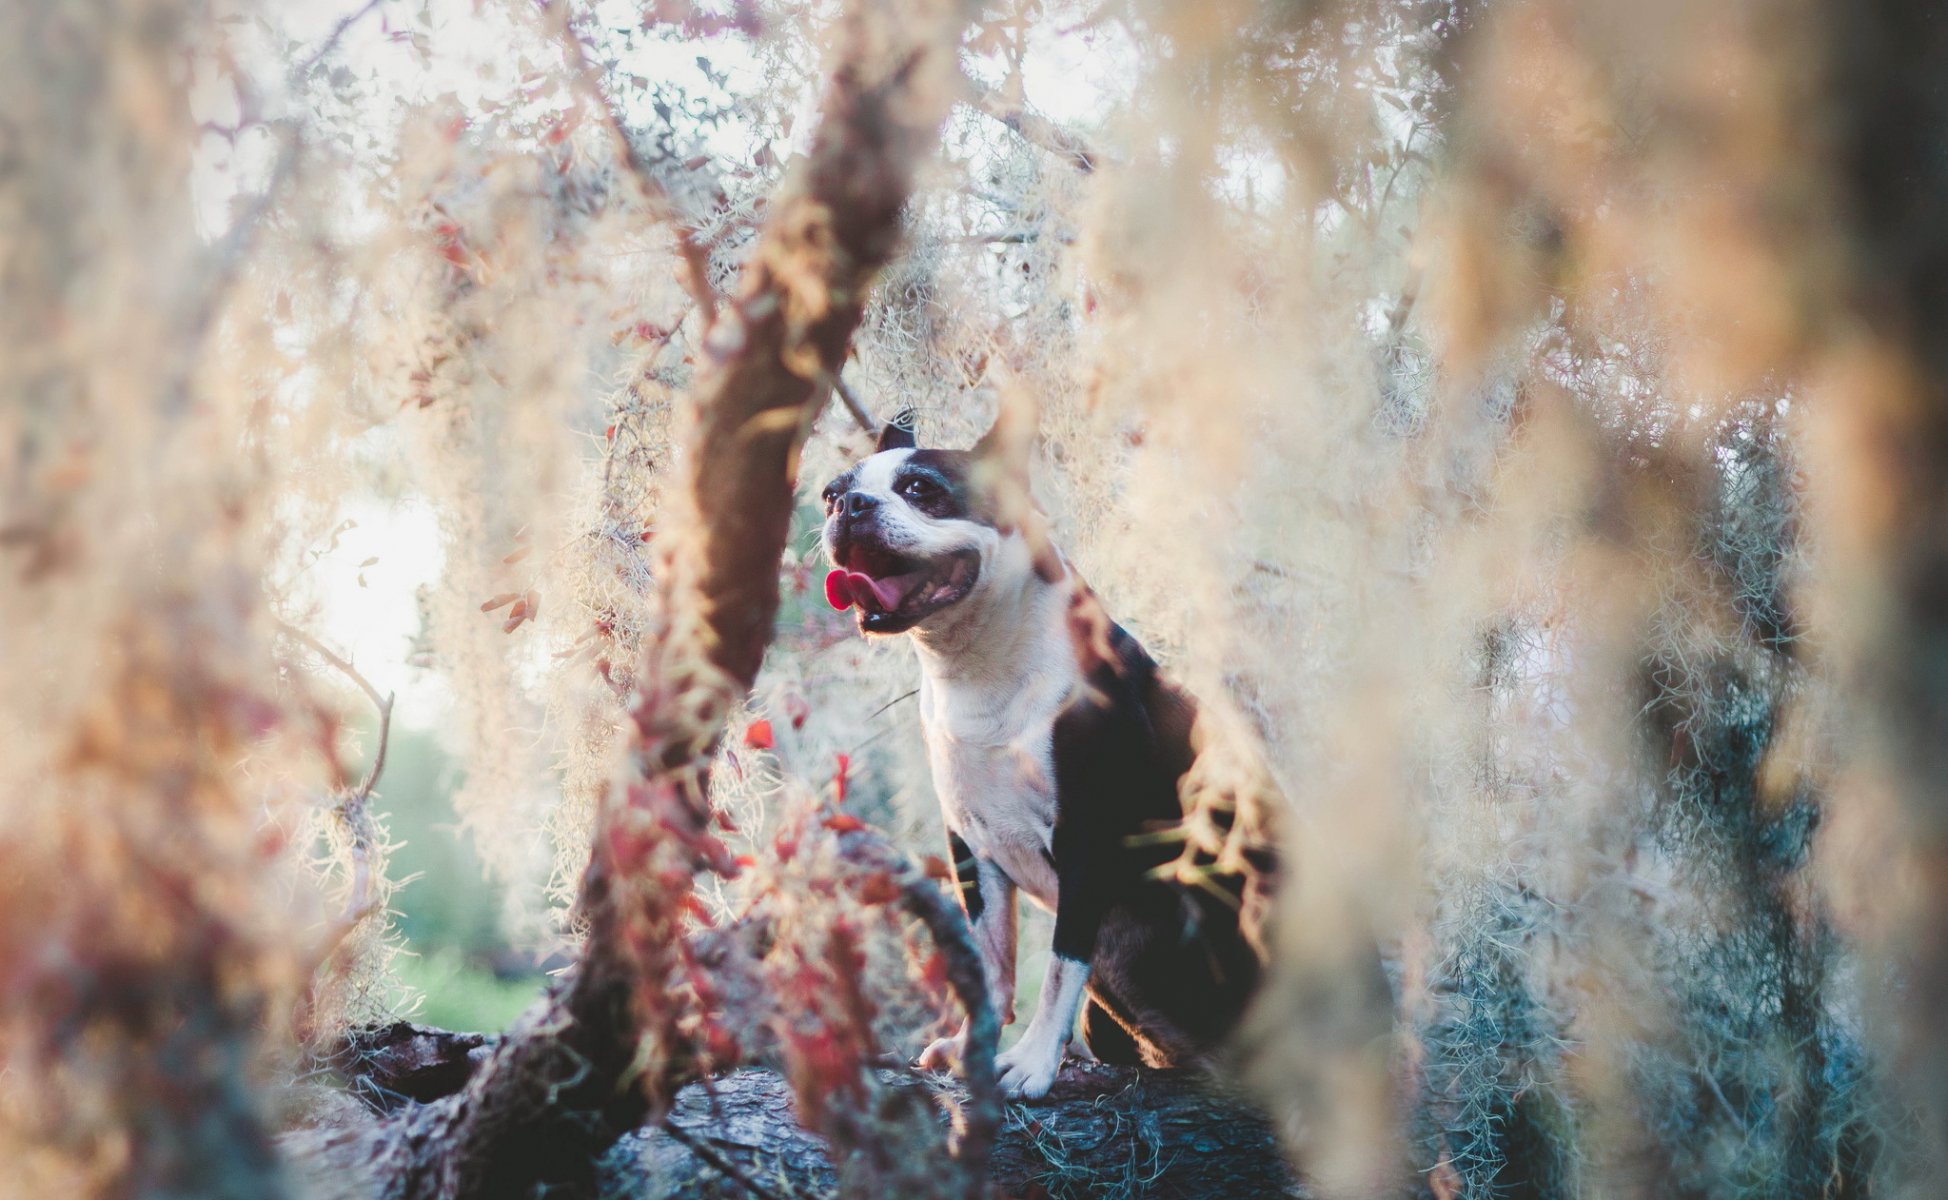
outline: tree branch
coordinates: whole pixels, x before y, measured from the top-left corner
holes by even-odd
[[[844,378],[842,373],[835,372],[831,375],[833,390],[855,422],[863,430],[870,433],[877,432],[878,426],[872,414],[851,386]]]
[[[328,963],[353,930],[377,909],[370,858],[376,835],[367,805],[385,764],[389,743],[390,722],[395,699],[393,693],[383,695],[352,663],[306,631],[282,619],[274,618],[280,632],[297,642],[351,680],[373,702],[377,715],[377,746],[366,773],[356,785],[340,791],[333,813],[345,830],[352,862],[352,879],[343,911],[316,951],[316,963]]]
[[[840,855],[856,865],[888,872],[900,890],[902,908],[924,924],[948,963],[948,978],[968,1018],[968,1035],[964,1066],[968,1101],[956,1154],[964,1166],[984,1167],[1000,1122],[1001,1103],[994,1057],[999,1041],[1000,1021],[987,986],[981,958],[964,915],[941,887],[912,866],[884,837],[867,829],[840,836]]]
[[[694,226],[686,220],[665,185],[638,152],[602,86],[600,74],[589,59],[582,41],[573,29],[569,4],[562,0],[544,7],[571,69],[571,81],[576,91],[589,106],[637,185],[639,195],[656,219],[670,223],[684,267],[683,285],[697,303],[705,331],[715,324],[719,302],[709,279],[708,250],[697,240]]]
[[[998,90],[970,80],[969,85],[972,91],[971,104],[976,110],[1005,126],[1028,142],[1062,159],[1084,174],[1092,173],[1104,158],[1085,138],[1058,125],[1044,116],[1028,108],[1024,102],[1010,100]]]

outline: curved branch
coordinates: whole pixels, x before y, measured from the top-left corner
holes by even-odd
[[[354,786],[339,790],[332,813],[345,832],[351,863],[351,877],[346,899],[340,913],[320,939],[309,960],[312,975],[331,963],[353,931],[381,907],[370,856],[379,836],[367,806],[386,762],[395,695],[381,693],[352,663],[306,631],[280,618],[272,617],[281,633],[297,642],[351,680],[373,702],[377,715],[377,746],[363,778]],[[308,1015],[320,990],[318,979],[307,990],[303,1011]]]
[[[983,1176],[1002,1113],[995,1058],[1001,1025],[986,981],[982,962],[963,913],[938,884],[924,875],[877,831],[859,830],[840,836],[840,856],[858,865],[887,872],[899,889],[902,908],[923,923],[948,964],[948,980],[968,1019],[968,1037],[963,1066],[968,1097],[955,1158],[975,1178]]]
[[[972,93],[971,105],[978,111],[1003,125],[1029,143],[1062,159],[1083,174],[1092,173],[1105,158],[1086,139],[1029,108],[1024,102],[1010,100],[998,90],[969,80]]]

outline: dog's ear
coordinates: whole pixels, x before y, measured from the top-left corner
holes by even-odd
[[[911,407],[901,409],[883,428],[877,441],[876,452],[900,449],[912,449],[917,447],[915,428],[917,414]]]
[[[1030,464],[1037,435],[1038,415],[1036,405],[1023,390],[1012,388],[1004,390],[994,423],[971,450],[974,479],[991,498],[997,518],[997,528],[1019,530],[1027,540],[1036,571],[1045,580],[1052,583],[1061,579],[1065,569],[1049,538],[1046,520],[1034,506],[1029,487]]]
[[[1026,476],[1036,434],[1037,415],[1030,403],[1014,394],[1004,398],[991,425],[970,450],[971,457],[991,473]]]

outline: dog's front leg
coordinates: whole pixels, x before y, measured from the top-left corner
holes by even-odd
[[[1073,1037],[1084,1000],[1098,935],[1106,911],[1108,852],[1080,823],[1061,823],[1055,831],[1052,848],[1059,882],[1052,950],[1035,1014],[1018,1042],[996,1058],[1004,1095],[1030,1100],[1044,1097],[1051,1087],[1065,1051]]]
[[[1049,1092],[1079,1017],[1090,969],[1089,962],[1068,957],[1059,951],[1052,952],[1035,1012],[1020,1040],[996,1057],[1003,1095],[1026,1100],[1040,1099]]]
[[[1002,1026],[1013,1024],[1017,946],[1016,885],[992,862],[978,857],[957,834],[949,834],[962,906],[970,921],[974,941],[981,957],[991,1000]],[[917,1064],[926,1069],[940,1069],[962,1062],[968,1033],[968,1022],[964,1020],[956,1036],[935,1040],[922,1053]]]

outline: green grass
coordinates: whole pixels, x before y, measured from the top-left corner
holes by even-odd
[[[457,1031],[500,1032],[542,992],[546,979],[541,975],[507,981],[470,962],[456,949],[448,946],[423,954],[402,954],[395,962],[402,981],[423,994],[424,1000],[413,1018],[422,1023]]]

